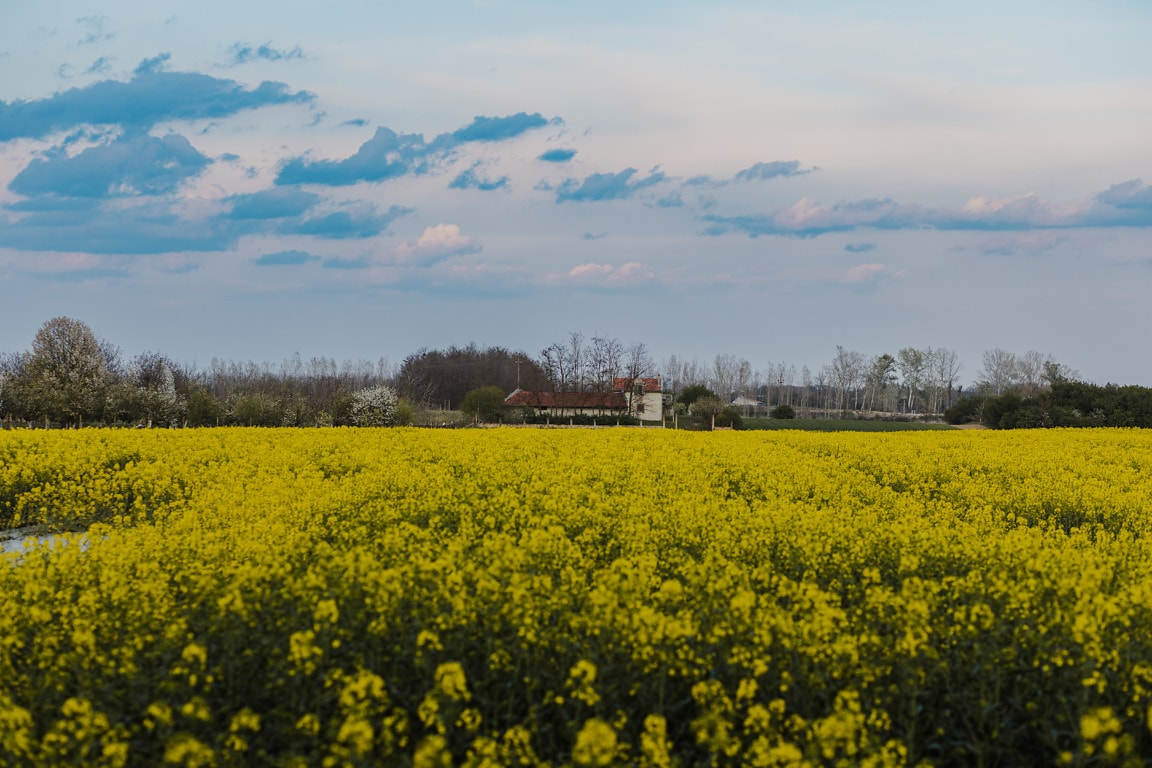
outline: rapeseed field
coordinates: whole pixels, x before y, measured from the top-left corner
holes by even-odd
[[[34,525],[75,532],[0,558],[0,764],[112,766],[337,766],[1144,765],[1152,755],[1152,433],[1120,430],[898,433],[681,433],[659,430],[224,430],[0,432],[0,529]]]

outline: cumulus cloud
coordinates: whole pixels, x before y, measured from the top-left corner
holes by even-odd
[[[1135,209],[1152,211],[1152,186],[1146,185],[1139,178],[1111,186],[1096,196],[1096,200],[1100,203],[1120,209]]]
[[[738,181],[745,181],[766,180],[781,177],[788,177],[804,175],[811,172],[811,169],[801,169],[799,161],[785,161],[759,162],[750,167],[736,173],[734,179]]]
[[[558,280],[554,278],[551,282],[564,283],[603,288],[619,288],[632,287],[650,283],[655,280],[655,273],[647,266],[638,262],[629,262],[617,267],[607,264],[589,262],[572,268]]]
[[[929,223],[938,228],[944,229],[1003,230],[1067,226],[1072,225],[1081,209],[1074,206],[1058,206],[1044,200],[1033,192],[1004,199],[994,199],[983,197],[973,198],[958,210],[933,212],[929,217]]]
[[[20,138],[43,138],[53,133],[87,125],[115,125],[136,132],[145,132],[159,122],[222,118],[244,111],[272,105],[292,103],[303,104],[314,102],[316,96],[306,91],[291,92],[284,83],[266,81],[251,90],[233,81],[197,73],[161,71],[166,55],[143,61],[130,81],[103,80],[81,88],[75,88],[41,99],[25,101],[0,102],[0,143]]]
[[[697,187],[707,189],[718,189],[726,187],[733,183],[758,181],[806,175],[817,169],[813,168],[801,168],[799,161],[785,161],[759,162],[738,172],[730,179],[718,179],[706,174],[692,176],[682,182],[681,187],[686,188]]]
[[[451,146],[462,143],[473,142],[497,142],[514,138],[530,130],[542,127],[550,123],[539,113],[528,114],[522,111],[513,115],[501,117],[476,116],[470,124],[447,135],[450,139],[440,136],[432,144],[445,143]]]
[[[72,197],[92,197],[165,194],[173,191],[182,182],[199,174],[211,161],[197,150],[183,136],[172,134],[161,138],[146,136],[134,136],[86,149],[75,156],[69,156],[61,147],[30,163],[9,183],[9,189],[19,194],[31,196],[51,194]]]
[[[567,179],[557,187],[557,203],[572,201],[578,202],[626,199],[641,190],[659,183],[665,179],[665,175],[658,171],[653,171],[646,177],[633,180],[638,172],[636,168],[628,168],[617,173],[598,173],[585,177],[581,182],[574,179]]]
[[[929,224],[927,212],[919,206],[898,204],[890,199],[870,199],[837,203],[830,206],[823,205],[805,197],[788,208],[770,214],[727,217],[713,214],[702,217],[710,225],[703,234],[717,235],[738,231],[752,237],[767,235],[790,235],[802,237],[812,237],[833,232],[849,231],[862,227],[885,229],[913,228]]]
[[[422,134],[403,134],[383,126],[351,156],[342,160],[313,160],[307,157],[292,158],[281,166],[275,182],[280,185],[311,184],[343,186],[366,182],[378,182],[402,176],[427,173],[434,162],[445,157],[456,147],[471,142],[488,143],[509,140],[527,131],[549,124],[541,115],[521,113],[506,117],[476,117],[471,124],[451,133],[442,134],[427,143]]]
[[[146,58],[140,62],[134,71],[134,75],[154,74],[163,71],[167,66],[171,58],[171,53],[165,52],[154,57]]]
[[[844,251],[851,253],[863,253],[875,250],[877,244],[866,242],[861,242],[859,243],[850,243],[844,246]]]
[[[568,162],[576,156],[578,150],[563,148],[557,148],[546,151],[537,157],[538,160],[552,163],[561,163]]]
[[[339,210],[325,214],[319,214],[300,221],[286,222],[277,230],[283,234],[309,235],[327,239],[362,239],[376,236],[384,232],[393,221],[413,211],[409,208],[393,205],[385,213],[377,213],[375,207],[368,205],[350,206],[348,210]]]
[[[312,262],[320,261],[320,257],[304,251],[296,250],[287,250],[278,252],[263,254],[252,261],[259,266],[297,266]]]
[[[277,185],[286,185],[307,183],[334,186],[344,186],[364,182],[375,182],[426,170],[426,146],[420,134],[398,134],[387,127],[379,127],[372,139],[363,144],[354,155],[343,160],[310,160],[306,158],[293,158],[282,165],[276,179]]]
[[[225,202],[231,204],[231,209],[226,215],[233,220],[264,220],[296,217],[304,214],[319,202],[320,197],[314,193],[292,188],[274,188],[254,193],[236,195],[226,198]]]
[[[405,266],[428,266],[455,256],[481,252],[482,247],[474,238],[463,234],[456,224],[439,224],[427,227],[418,239],[403,243],[395,249],[395,264]]]

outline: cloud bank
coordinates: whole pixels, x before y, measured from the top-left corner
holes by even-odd
[[[313,160],[307,157],[292,158],[282,165],[275,181],[280,185],[309,184],[333,186],[346,186],[364,182],[379,182],[408,175],[423,175],[455,148],[468,143],[491,143],[510,140],[526,132],[550,124],[542,115],[521,112],[507,117],[476,117],[469,125],[450,133],[441,134],[428,143],[420,133],[398,133],[387,127],[379,127],[372,138],[363,144],[355,154],[342,160]]]
[[[130,81],[104,80],[82,88],[76,88],[38,100],[0,102],[0,143],[22,138],[42,139],[54,133],[88,125],[114,125],[133,132],[145,132],[161,122],[224,118],[246,110],[281,104],[308,104],[314,102],[316,96],[306,91],[291,92],[284,83],[266,81],[251,90],[234,81],[198,73],[158,71],[163,57],[144,61]]]

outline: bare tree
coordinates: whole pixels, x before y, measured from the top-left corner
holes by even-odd
[[[1018,369],[1016,355],[1003,349],[997,348],[983,352],[983,368],[980,374],[979,382],[981,387],[997,397],[1015,386],[1018,380]]]
[[[802,368],[800,373],[801,381],[800,400],[799,404],[803,415],[807,417],[810,405],[810,399],[813,382],[812,376],[809,368],[805,364]]]
[[[943,411],[952,405],[953,393],[962,368],[959,356],[954,350],[939,348],[934,351],[932,359],[932,373],[940,394],[936,409],[938,411]]]
[[[736,386],[737,396],[747,398],[750,394],[753,378],[753,370],[749,361],[745,359],[740,359],[737,373]]]
[[[858,384],[862,377],[864,366],[863,356],[858,352],[846,350],[841,346],[837,345],[836,354],[829,368],[829,382],[835,389],[836,409],[844,412],[851,404],[853,408],[857,407],[856,396],[852,393],[858,393],[859,388]]]
[[[567,347],[560,343],[554,343],[540,352],[539,364],[545,371],[554,391],[561,392],[568,391],[572,383],[571,370]]]
[[[1017,384],[1023,395],[1033,395],[1042,389],[1045,383],[1045,364],[1051,360],[1050,356],[1035,350],[1029,350],[1016,357]]]
[[[678,396],[684,385],[681,378],[682,369],[681,362],[675,354],[673,354],[664,360],[660,366],[663,390],[674,399]]]
[[[572,389],[576,391],[585,391],[586,387],[585,381],[587,362],[587,357],[583,334],[578,331],[571,331],[569,335],[567,355],[572,381]]]
[[[865,410],[887,410],[889,404],[886,395],[896,381],[896,359],[889,354],[885,353],[871,359],[867,364],[864,381],[865,387]],[[879,401],[880,408],[876,408]]]
[[[590,376],[593,382],[593,391],[599,394],[605,394],[611,391],[615,379],[621,376],[626,364],[626,351],[623,344],[616,337],[598,336],[593,337],[589,357],[593,364],[590,371]]]
[[[626,365],[627,375],[630,379],[634,379],[649,376],[653,368],[653,363],[646,345],[642,342],[638,342],[629,346],[627,350],[627,363]]]
[[[925,353],[921,350],[909,347],[898,350],[897,364],[903,384],[906,389],[906,410],[910,412],[916,409],[916,395],[924,386],[926,377],[927,361]]]
[[[728,353],[716,354],[713,363],[711,389],[726,403],[730,403],[736,389],[740,367],[740,362],[735,355]]]

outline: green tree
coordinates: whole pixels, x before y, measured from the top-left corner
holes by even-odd
[[[719,416],[724,410],[725,406],[722,400],[713,393],[697,398],[691,407],[691,415],[703,423],[711,423],[713,418]]]
[[[982,417],[982,409],[986,398],[982,396],[968,396],[955,403],[944,411],[944,419],[947,423],[955,425],[978,422]]]
[[[202,385],[196,384],[189,391],[186,398],[186,416],[189,426],[203,427],[218,426],[224,414],[224,410],[212,393]]]
[[[505,396],[503,391],[497,386],[486,386],[467,391],[461,404],[461,410],[463,414],[470,417],[475,421],[496,421],[503,413]]]
[[[725,406],[716,417],[715,424],[718,427],[729,427],[735,430],[743,429],[743,419],[738,408],[734,406]]]
[[[770,413],[770,417],[777,419],[795,419],[796,415],[795,410],[789,405],[785,404],[781,404],[772,409]]]
[[[693,405],[702,398],[709,397],[720,399],[707,386],[700,384],[694,384],[684,388],[679,396],[678,401],[682,403],[691,410]]]

